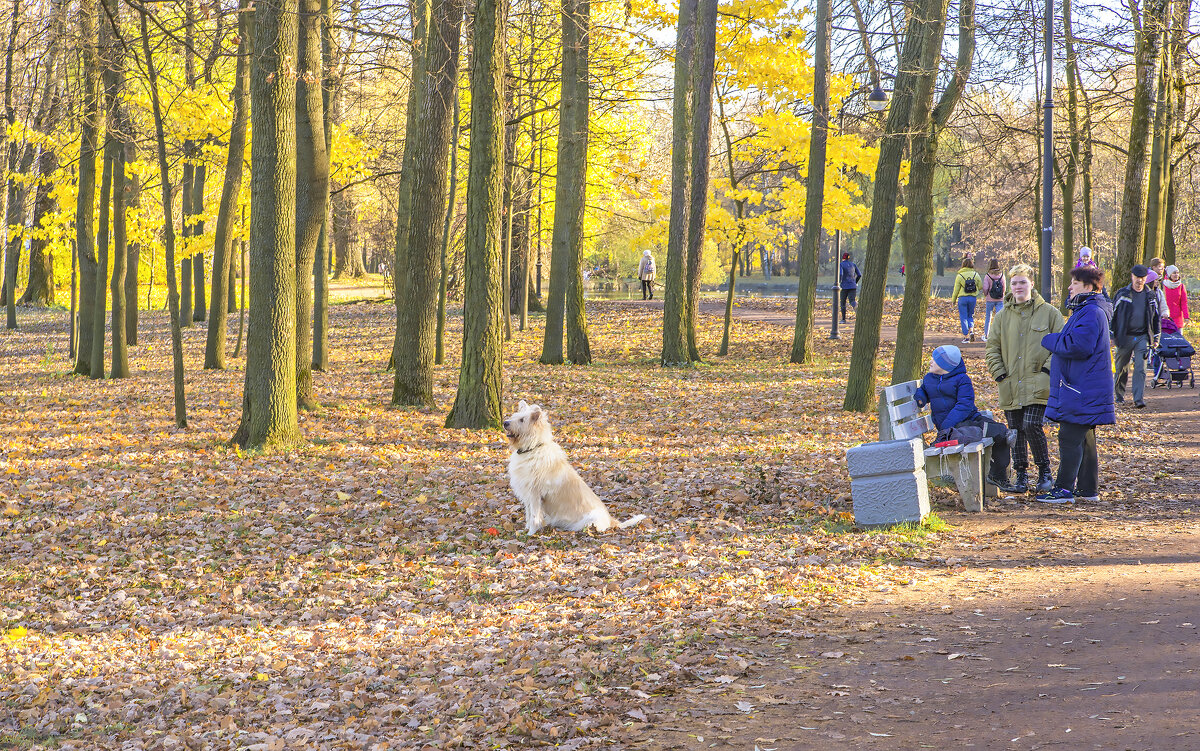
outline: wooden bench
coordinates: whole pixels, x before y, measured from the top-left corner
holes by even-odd
[[[927,476],[932,477],[949,477],[954,481],[966,511],[983,512],[984,497],[997,497],[997,489],[985,481],[985,468],[990,467],[992,437],[977,442],[940,448],[929,446],[924,450]],[[928,409],[920,407],[913,398],[919,384],[916,380],[884,387],[879,398],[879,429],[880,441],[910,439],[920,437],[936,429]]]

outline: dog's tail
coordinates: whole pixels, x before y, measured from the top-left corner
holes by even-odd
[[[648,518],[646,514],[638,514],[625,521],[618,524],[618,528],[629,528]]]

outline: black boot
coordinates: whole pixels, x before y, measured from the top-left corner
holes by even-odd
[[[1014,487],[1018,487],[1021,489],[1017,492],[1027,493],[1029,489],[1029,484],[1028,475],[1026,470],[1018,470],[1015,474],[1015,478],[1013,483]]]
[[[1039,467],[1038,478],[1036,489],[1038,493],[1045,493],[1051,491],[1054,487],[1054,479],[1050,471],[1049,467]]]
[[[1001,491],[1005,493],[1012,494],[1023,493],[1027,492],[1027,487],[1023,485],[1019,486],[1008,481],[1006,476],[1000,477],[993,477],[989,472],[986,481],[996,487]]]

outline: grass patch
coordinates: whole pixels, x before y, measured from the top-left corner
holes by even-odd
[[[893,535],[908,541],[922,541],[931,534],[949,531],[951,526],[934,513],[930,513],[921,523],[906,522],[894,525],[864,529],[855,526],[852,518],[842,515],[825,519],[817,526],[830,535],[843,535],[857,532],[869,535]]]

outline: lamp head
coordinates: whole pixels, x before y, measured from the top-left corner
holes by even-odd
[[[873,90],[867,98],[867,104],[874,112],[881,112],[886,108],[888,100],[888,96],[882,89],[880,85],[876,83]]]

